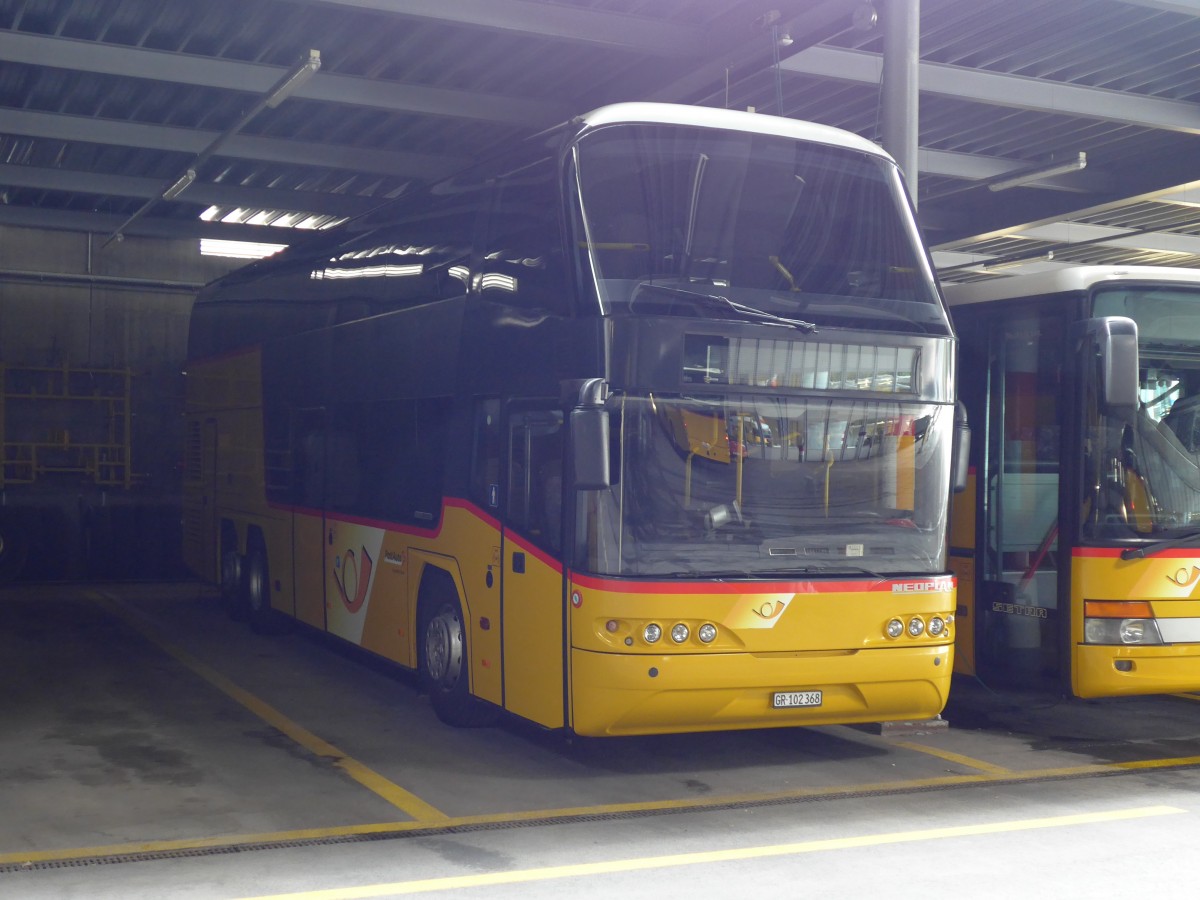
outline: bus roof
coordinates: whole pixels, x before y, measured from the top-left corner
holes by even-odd
[[[648,102],[629,102],[607,105],[580,116],[577,120],[589,128],[618,123],[645,123],[689,126],[740,131],[777,136],[848,148],[892,160],[891,156],[878,145],[856,134],[834,127],[761,113],[689,105]]]
[[[943,292],[949,305],[954,306],[991,301],[1072,292],[1083,292],[1100,283],[1122,281],[1190,283],[1200,286],[1200,269],[1150,266],[1067,266],[1059,269],[1031,274],[1000,277],[979,282],[942,285]]]

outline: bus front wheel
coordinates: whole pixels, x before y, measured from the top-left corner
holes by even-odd
[[[457,727],[475,727],[491,724],[495,718],[495,710],[470,695],[468,682],[466,633],[460,605],[456,599],[441,598],[430,601],[422,621],[420,649],[420,674],[422,685],[429,695],[435,713],[444,723]]]

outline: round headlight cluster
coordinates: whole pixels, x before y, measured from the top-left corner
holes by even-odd
[[[898,617],[890,619],[885,626],[885,635],[891,639],[897,639],[907,633],[911,638],[918,638],[924,635],[935,638],[948,635],[953,616],[931,616],[927,623],[923,617],[914,614],[906,621]]]
[[[669,633],[671,640],[677,644],[682,644],[688,641],[692,633],[690,627],[685,623],[680,622],[671,626]],[[664,632],[662,626],[656,623],[649,623],[643,629],[642,636],[644,641],[649,644],[654,644],[661,640]],[[718,633],[717,627],[710,623],[704,623],[697,629],[696,636],[703,644],[710,644],[716,640]]]

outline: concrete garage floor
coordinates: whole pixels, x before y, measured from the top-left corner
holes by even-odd
[[[945,728],[880,735],[868,729],[837,727],[609,740],[569,740],[515,724],[458,732],[439,723],[409,676],[375,665],[305,632],[265,639],[220,614],[212,591],[192,583],[124,585],[25,585],[0,589],[0,897],[91,897],[386,896],[435,891],[531,896],[571,895],[722,896],[743,891],[750,859],[761,896],[792,896],[796,854],[803,854],[806,877],[819,895],[884,877],[888,866],[849,864],[846,853],[894,853],[898,872],[910,865],[901,845],[949,841],[981,856],[950,854],[968,875],[989,860],[1006,894],[1046,856],[1046,879],[1095,878],[1097,889],[1112,890],[1113,851],[1145,843],[1167,892],[1179,886],[1164,850],[1175,840],[1194,847],[1200,828],[1192,801],[1200,780],[1200,706],[1191,696],[1088,702],[989,690],[970,680],[956,685]],[[992,857],[1001,842],[1021,841],[1032,868]],[[1038,833],[1048,828],[1058,835],[1079,834],[1079,847],[1058,846]],[[1117,843],[1085,866],[1108,829]],[[928,895],[929,881],[916,878],[911,895]]]

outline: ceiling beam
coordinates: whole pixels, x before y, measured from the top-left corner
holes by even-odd
[[[261,188],[196,181],[186,191],[186,201],[202,205],[238,207],[341,216],[354,216],[368,211],[384,201],[379,198],[309,191]],[[40,190],[149,199],[162,196],[163,179],[156,179],[10,164],[0,164],[0,186],[28,188]]]
[[[922,173],[974,181],[987,182],[1029,169],[1029,162],[972,154],[922,148],[918,152],[918,168]],[[1041,179],[1030,183],[1027,187],[1069,191],[1079,193],[1106,193],[1114,189],[1114,180],[1105,173],[1087,169],[1072,174]]]
[[[1156,160],[1144,168],[1152,173],[1130,173],[1121,180],[1123,190],[1119,196],[1109,195],[1084,208],[1077,207],[1078,199],[1047,192],[1020,192],[1023,196],[998,204],[982,204],[956,208],[956,212],[970,228],[970,234],[950,233],[939,236],[934,249],[968,249],[974,244],[1027,231],[1033,228],[1096,216],[1138,203],[1159,200],[1200,200],[1200,172],[1195,161]]]
[[[1047,113],[1082,117],[1154,129],[1200,134],[1200,104],[1132,94],[1029,77],[990,72],[959,66],[922,62],[919,69],[919,91],[962,100]],[[881,54],[819,46],[809,48],[781,62],[781,69],[788,72],[878,85],[882,70]]]
[[[293,3],[326,5],[385,13],[396,16],[511,33],[626,49],[659,56],[692,57],[702,51],[702,32],[699,26],[665,20],[527,0],[455,0],[451,2],[431,2],[427,0],[288,0]]]
[[[0,31],[0,61],[101,74],[261,94],[266,94],[288,69],[281,67],[18,32]],[[543,127],[568,119],[572,111],[559,104],[490,94],[373,80],[319,72],[294,92],[293,97],[411,114],[421,114]]]
[[[1129,5],[1178,13],[1193,16],[1200,16],[1200,0],[1121,0]]]
[[[724,45],[708,51],[700,63],[681,74],[677,66],[671,68],[669,79],[658,78],[650,84],[650,94],[645,94],[647,84],[628,84],[628,90],[642,90],[640,98],[673,102],[697,102],[713,97],[727,79],[736,79],[738,72],[759,71],[773,64],[772,35],[771,27],[762,22],[745,21],[738,23],[725,21],[723,31],[713,39],[722,40]],[[779,28],[788,31],[797,47],[810,46],[853,28],[855,24],[854,10],[862,6],[858,0],[802,0],[798,2],[781,3]]]
[[[220,156],[427,179],[441,177],[463,167],[467,161],[459,158],[259,137],[238,134],[222,144]],[[56,140],[88,142],[109,145],[198,154],[221,135],[217,132],[81,116],[2,108],[0,112],[0,133]]]

